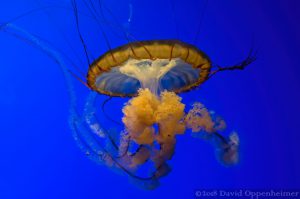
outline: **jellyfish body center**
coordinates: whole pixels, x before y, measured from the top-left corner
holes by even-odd
[[[138,79],[141,85],[141,89],[139,91],[138,96],[134,98],[124,107],[123,111],[125,115],[123,121],[133,139],[140,144],[151,144],[155,140],[161,142],[165,142],[167,138],[169,139],[173,138],[176,133],[182,133],[184,130],[183,126],[180,121],[184,114],[185,105],[181,103],[181,98],[179,97],[173,92],[164,91],[160,92],[160,81],[163,76],[173,68],[183,61],[179,59],[157,59],[153,60],[147,59],[140,60],[130,59],[119,68],[120,72],[128,76]],[[157,130],[153,126],[157,124],[159,132],[154,132]]]
[[[154,94],[159,97],[159,87],[160,79],[168,72],[173,68],[178,65],[178,62],[183,62],[179,59],[171,59],[173,60],[165,59],[154,59],[156,60],[146,59],[139,60],[133,59],[128,59],[123,65],[119,67],[119,71],[124,74],[133,78],[137,79],[140,83],[142,88],[144,89],[148,89]]]

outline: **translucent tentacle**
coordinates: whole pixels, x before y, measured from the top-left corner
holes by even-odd
[[[134,154],[127,153],[129,145],[130,139],[126,133],[121,133],[120,144],[115,150],[123,155],[115,158],[112,153],[106,149],[102,142],[106,142],[113,143],[106,131],[97,122],[94,117],[95,109],[94,103],[97,95],[95,92],[90,92],[87,98],[85,106],[82,115],[78,113],[76,109],[77,105],[76,99],[76,95],[72,81],[72,77],[68,68],[61,54],[52,48],[52,47],[48,42],[41,39],[21,28],[12,24],[7,23],[7,24],[1,26],[0,30],[8,33],[28,43],[43,52],[56,62],[59,65],[64,77],[67,88],[67,92],[70,98],[69,111],[70,114],[69,119],[69,123],[73,137],[81,150],[91,159],[98,163],[102,163],[115,169],[124,171],[133,181],[139,181],[142,186],[147,189],[152,189],[158,186],[158,179],[164,172],[160,171],[161,174],[159,176],[156,169],[149,175],[145,177],[142,177],[135,173],[135,168],[130,168],[126,163],[126,161],[142,161],[138,157],[151,150],[146,147],[142,148],[145,150],[139,150]],[[147,161],[150,159],[148,158],[143,161]]]
[[[220,117],[215,115],[214,111],[209,111],[205,106],[200,103],[194,103],[192,108],[185,117],[185,122],[188,129],[191,129],[193,137],[201,138],[208,141],[214,145],[216,152],[217,159],[224,165],[232,165],[238,163],[238,155],[239,141],[237,133],[232,133],[228,138],[219,133],[226,129],[226,124],[224,120]]]
[[[21,28],[15,25],[8,23],[4,25],[3,25],[0,30],[8,33],[26,42],[45,53],[47,55],[52,59],[59,65],[63,75],[64,75],[65,84],[66,84],[70,102],[69,107],[69,111],[70,115],[69,119],[69,123],[72,130],[73,136],[75,140],[79,146],[84,152],[88,151],[87,147],[83,143],[79,137],[78,132],[75,128],[77,127],[72,124],[76,123],[81,120],[80,117],[76,111],[76,94],[74,90],[74,87],[72,83],[72,78],[69,73],[69,70],[61,55],[56,51],[45,41],[43,41],[32,34]]]

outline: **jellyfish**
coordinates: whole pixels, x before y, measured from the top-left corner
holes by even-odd
[[[217,158],[222,164],[229,165],[237,163],[238,157],[239,139],[237,133],[233,132],[228,138],[222,135],[226,127],[226,122],[199,102],[195,102],[190,109],[182,101],[179,93],[188,92],[197,88],[216,74],[223,71],[242,70],[256,59],[256,54],[251,50],[246,59],[236,65],[225,67],[214,65],[206,54],[196,46],[180,40],[158,40],[136,41],[109,50],[89,64],[89,68],[86,74],[86,81],[81,80],[72,73],[64,56],[47,41],[9,22],[0,25],[0,30],[22,39],[45,53],[59,65],[64,76],[70,100],[69,109],[69,124],[75,141],[86,156],[97,163],[104,165],[119,173],[126,174],[133,183],[143,188],[154,189],[158,187],[161,178],[168,175],[172,168],[167,161],[172,159],[176,146],[176,137],[189,133],[194,136],[211,142],[215,146]],[[128,101],[122,106],[122,115],[121,131],[115,132],[104,127],[96,114],[101,110],[96,98],[100,95],[107,95],[110,99],[114,97],[127,97]],[[89,91],[86,97],[83,109],[79,109],[77,102],[78,97],[73,84],[74,79],[82,82]],[[84,47],[86,47],[78,25],[78,14],[75,0],[73,6],[76,16],[78,32]],[[131,20],[132,10],[130,10],[130,16],[129,23]]]
[[[172,158],[175,148],[177,135],[181,135],[190,130],[194,134],[199,134],[204,138],[211,140],[216,147],[216,152],[220,161],[226,165],[235,164],[238,160],[238,149],[239,141],[237,133],[233,132],[228,139],[223,136],[219,133],[226,128],[226,123],[222,118],[209,111],[203,104],[196,102],[189,111],[185,111],[186,105],[181,102],[181,98],[178,94],[198,87],[219,71],[240,69],[244,69],[248,65],[256,59],[250,53],[246,60],[237,65],[229,67],[219,67],[215,70],[212,70],[211,62],[207,55],[196,47],[178,40],[152,40],[148,41],[133,42],[107,52],[92,63],[87,74],[87,83],[91,89],[98,93],[115,97],[132,97],[124,106],[122,111],[124,115],[122,119],[128,137],[136,144],[140,146],[147,146],[148,155],[143,155],[143,161],[134,162],[129,165],[136,167],[145,161],[145,157],[155,165],[155,169],[161,174],[160,167],[167,164],[167,161]],[[168,170],[163,170],[164,176]]]

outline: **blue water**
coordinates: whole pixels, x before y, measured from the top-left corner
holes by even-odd
[[[245,58],[253,44],[259,51],[257,61],[243,71],[226,72],[218,74],[201,86],[199,90],[181,94],[186,105],[199,100],[223,117],[228,124],[228,128],[237,131],[240,137],[241,146],[240,151],[241,155],[239,164],[233,167],[224,167],[215,159],[213,147],[205,141],[193,138],[188,135],[178,137],[175,155],[170,163],[173,169],[167,177],[162,178],[160,187],[152,191],[142,190],[129,183],[126,176],[117,174],[107,168],[91,161],[79,150],[72,137],[68,122],[68,113],[69,100],[64,79],[60,69],[46,54],[8,34],[0,32],[0,58],[1,62],[0,85],[1,96],[0,101],[1,118],[0,127],[0,149],[1,153],[0,166],[0,198],[154,198],[193,198],[195,189],[211,188],[236,189],[244,188],[253,189],[268,189],[273,188],[300,189],[299,129],[300,95],[299,65],[300,29],[298,20],[300,16],[300,2],[296,0],[247,0],[209,1],[205,10],[205,1],[200,0],[174,1],[174,10],[169,0],[140,1],[136,0],[106,0],[105,3],[118,19],[118,26],[112,16],[107,18],[108,24],[104,28],[112,48],[127,43],[117,27],[121,26],[139,39],[179,39],[196,45],[210,56],[213,63],[226,66],[237,63]],[[19,26],[50,42],[62,51],[80,67],[82,71],[87,72],[86,60],[74,24],[74,14],[64,7],[70,6],[68,1],[43,1],[42,5],[57,5],[45,8],[40,12],[33,13],[14,22]],[[91,18],[81,17],[82,27],[90,54],[96,57],[108,50],[101,33]],[[2,0],[0,5],[0,21],[4,22],[41,5],[36,0],[18,0],[6,1]],[[108,114],[117,119],[122,118],[121,108],[126,99],[114,99],[107,106]],[[79,103],[83,100],[80,96],[85,96],[87,92],[83,85],[74,80]],[[196,43],[195,39],[199,23],[201,25],[200,33]],[[85,9],[81,2],[78,9]],[[103,123],[111,124],[103,117]],[[128,24],[131,6],[132,15]],[[69,49],[68,40],[74,50]]]

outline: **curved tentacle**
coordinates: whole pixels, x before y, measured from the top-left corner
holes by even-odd
[[[89,157],[99,163],[105,163],[106,165],[110,165],[117,169],[120,169],[133,179],[140,182],[149,189],[152,189],[158,186],[158,180],[161,176],[162,168],[160,167],[151,171],[149,175],[143,176],[136,174],[134,169],[127,165],[126,162],[131,161],[135,158],[144,154],[145,153],[150,153],[150,149],[143,146],[133,154],[127,154],[126,143],[129,140],[125,140],[124,150],[120,156],[115,157],[102,143],[110,139],[105,134],[105,130],[99,125],[93,130],[97,130],[97,134],[90,133],[91,125],[86,120],[89,116],[89,106],[92,107],[92,103],[98,93],[90,92],[85,109],[81,115],[77,110],[77,100],[75,90],[72,81],[72,77],[68,68],[61,54],[52,48],[50,44],[36,37],[32,34],[12,24],[6,23],[8,24],[2,26],[0,30],[8,33],[32,45],[46,54],[58,64],[64,76],[68,94],[70,99],[69,112],[70,114],[69,119],[69,123],[73,137],[81,150]],[[146,161],[150,160],[148,156],[145,160]],[[103,142],[99,142],[98,138]],[[97,140],[94,136],[97,135]],[[125,164],[122,162],[125,161]]]
[[[210,71],[210,73],[207,79],[211,78],[213,76],[217,73],[223,71],[243,70],[248,66],[254,62],[257,58],[257,49],[255,52],[253,48],[251,48],[248,54],[248,55],[243,61],[232,66],[228,66],[224,67],[217,65],[213,66],[218,69]]]

